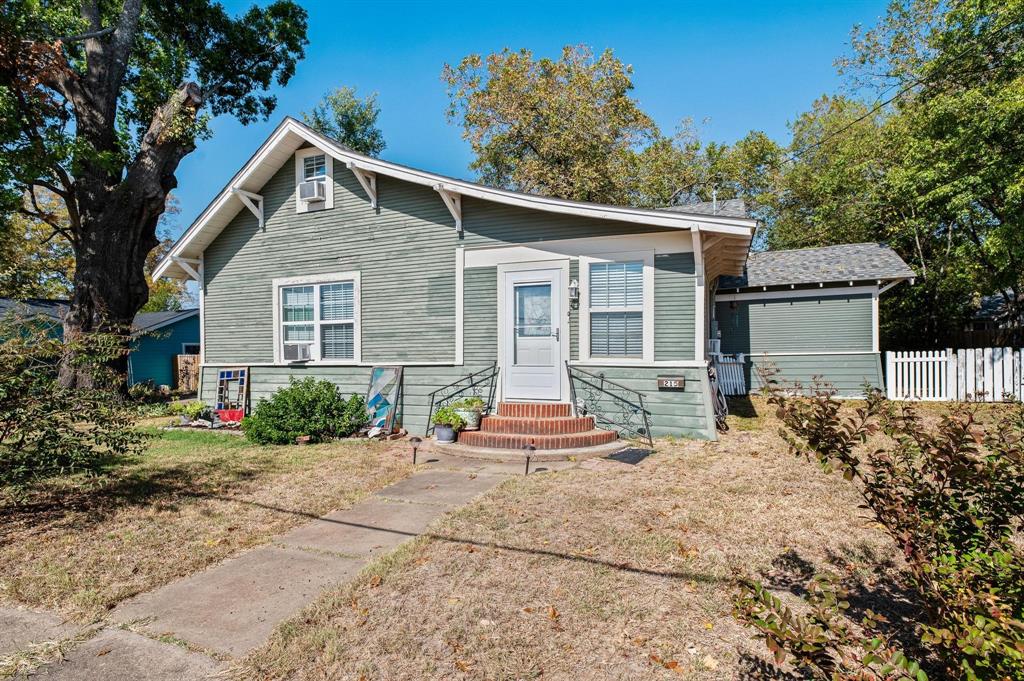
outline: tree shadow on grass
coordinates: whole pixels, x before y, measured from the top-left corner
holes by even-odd
[[[104,521],[123,508],[134,506],[151,506],[170,511],[177,510],[181,501],[239,488],[267,473],[244,465],[236,468],[226,464],[222,456],[208,460],[184,462],[150,469],[130,469],[76,482],[73,488],[45,487],[34,490],[20,503],[0,506],[0,545],[7,543],[14,536],[57,528],[69,530],[83,530]],[[128,462],[121,460],[121,466]]]
[[[931,678],[941,678],[941,671],[937,661],[921,643],[918,631],[926,616],[914,589],[907,580],[907,575],[890,555],[880,553],[871,547],[841,545],[836,548],[826,548],[824,569],[843,576],[840,583],[847,591],[846,600],[850,603],[845,615],[853,622],[859,624],[869,610],[886,618],[879,624],[879,631],[889,637],[909,657],[919,662]],[[771,568],[762,573],[762,583],[771,590],[788,592],[802,598],[806,597],[808,584],[815,574],[823,571],[793,549],[789,549],[775,557]],[[761,676],[754,673],[757,665],[773,667],[756,657],[752,657],[750,678],[787,679],[804,677],[796,676]]]

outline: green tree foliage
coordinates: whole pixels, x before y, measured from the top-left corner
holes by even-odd
[[[19,299],[33,298],[68,299],[71,294],[75,259],[72,247],[64,237],[42,221],[22,215],[12,215],[9,220],[0,223],[0,297]],[[54,205],[54,213],[61,211],[63,207]]]
[[[535,59],[529,50],[512,51],[508,49],[484,58],[476,54],[465,57],[456,67],[445,65],[442,75],[451,99],[448,119],[460,122],[477,158],[470,164],[486,184],[533,193],[585,201],[623,202],[634,188],[623,185],[623,177],[635,162],[638,151],[659,137],[657,127],[628,94],[632,90],[631,67],[622,64],[609,49],[595,57],[588,47],[566,46],[558,60],[546,58]]]
[[[48,224],[70,242],[76,258],[71,306],[65,324],[67,338],[124,327],[147,301],[146,256],[158,244],[157,229],[169,193],[176,185],[177,165],[209,131],[210,117],[227,114],[246,124],[267,116],[277,104],[268,88],[289,82],[306,43],[306,12],[289,0],[277,0],[231,17],[220,3],[209,0],[117,0],[105,3],[94,0],[12,0],[0,6],[0,220],[19,212]],[[53,219],[37,202],[41,191],[50,191],[66,205],[67,225]],[[88,383],[89,375],[66,366],[61,378],[69,385]],[[114,358],[119,373],[125,374],[126,357]]]
[[[565,46],[559,59],[535,58],[529,50],[505,51],[487,56],[469,55],[456,66],[446,65],[441,76],[450,96],[449,119],[460,125],[476,156],[471,166],[486,184],[514,190],[576,200],[647,207],[667,205],[674,201],[711,200],[713,191],[720,198],[746,197],[758,204],[778,163],[778,147],[762,133],[753,133],[734,146],[702,144],[691,122],[684,120],[675,136],[666,137],[632,97],[632,68],[616,58],[610,49],[596,56],[587,46]]]
[[[136,453],[142,445],[142,436],[134,428],[134,412],[112,391],[118,380],[103,367],[111,355],[123,352],[123,339],[103,334],[94,334],[67,345],[54,335],[50,320],[18,319],[9,315],[0,322],[0,390],[0,494],[17,499],[19,491],[36,480],[50,476],[95,472],[114,458]],[[57,380],[57,366],[65,359],[76,363],[94,375],[93,388],[64,388]]]
[[[912,407],[895,408],[876,393],[869,394],[866,406],[848,416],[828,391],[817,388],[811,398],[792,397],[777,389],[769,397],[786,429],[781,432],[794,454],[816,463],[827,473],[837,472],[856,486],[865,506],[905,558],[916,600],[926,618],[916,632],[922,649],[937,655],[948,678],[998,681],[1024,679],[1024,550],[1019,542],[1024,520],[1024,404],[1008,405],[994,423],[981,424],[968,406],[959,407],[929,428]],[[747,580],[737,600],[737,616],[760,633],[780,662],[788,655],[820,679],[889,679],[920,678],[919,669],[879,633],[881,620],[865,621],[862,633],[850,628],[841,614],[843,599],[811,599],[808,615],[793,614],[760,584]],[[880,432],[884,440],[867,441]]]
[[[778,176],[775,200],[767,214],[767,244],[773,248],[815,246],[854,241],[886,241],[919,273],[917,286],[883,299],[883,333],[889,344],[918,347],[943,344],[969,314],[972,301],[984,295],[1004,292],[1009,316],[1019,316],[1024,296],[1024,154],[1024,3],[980,0],[951,4],[930,0],[897,0],[875,28],[854,31],[853,54],[839,62],[855,90],[872,101],[871,105],[845,97],[824,97],[793,123],[789,159]]]
[[[355,88],[349,87],[340,87],[325,95],[322,99],[310,112],[301,114],[305,123],[319,132],[338,141],[357,152],[374,157],[379,156],[386,146],[383,135],[377,125],[380,110],[377,100],[377,93],[373,93],[362,99],[357,96]]]
[[[291,376],[290,385],[277,391],[268,399],[261,400],[250,415],[243,419],[241,426],[247,438],[260,444],[294,444],[298,436],[309,436],[314,442],[348,436],[356,432],[369,421],[364,398],[359,395],[343,396],[336,385],[326,380],[319,380],[309,377],[298,380]]]

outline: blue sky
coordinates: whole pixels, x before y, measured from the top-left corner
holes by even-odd
[[[177,173],[181,212],[169,220],[174,237],[188,226],[286,114],[296,116],[312,107],[326,91],[341,85],[356,86],[361,94],[377,91],[382,112],[379,123],[387,143],[383,158],[429,170],[470,179],[471,150],[461,138],[461,129],[445,120],[447,97],[439,76],[444,63],[456,63],[467,54],[528,47],[536,55],[557,56],[564,44],[585,43],[596,49],[612,48],[620,59],[634,67],[634,96],[665,132],[673,132],[682,118],[693,118],[706,141],[733,142],[756,128],[780,140],[788,138],[786,125],[818,96],[841,87],[832,61],[848,49],[849,32],[854,23],[873,24],[884,12],[885,0],[781,2],[765,1],[681,3],[633,2],[542,3],[496,2],[342,2],[335,0],[300,1],[308,10],[310,23],[308,52],[288,86],[275,89],[279,105],[270,120],[244,127],[226,116],[213,121],[213,136],[182,162]],[[251,3],[226,0],[231,12],[242,12]]]

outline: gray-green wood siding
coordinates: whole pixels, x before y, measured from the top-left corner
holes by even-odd
[[[871,351],[873,322],[871,294],[838,295],[834,292],[820,296],[801,298],[780,298],[716,303],[716,315],[721,333],[722,352],[753,354],[778,352]]]
[[[467,364],[487,364],[497,360],[497,267],[488,267],[465,269],[464,276],[464,361]]]
[[[474,246],[615,235],[658,230],[613,222],[548,214],[463,197],[464,236],[460,238],[442,201],[433,189],[378,176],[379,209],[373,209],[351,172],[334,163],[334,209],[299,214],[295,212],[294,166],[288,162],[263,186],[265,227],[262,231],[253,215],[243,208],[205,251],[206,307],[206,358],[208,362],[273,362],[272,278],[360,271],[363,362],[454,362],[455,245]]]
[[[660,254],[655,257],[655,361],[694,360],[695,342],[694,332],[695,318],[695,269],[693,253]]]
[[[676,369],[633,367],[585,366],[581,367],[644,394],[645,407],[651,414],[652,433],[656,436],[686,436],[707,439],[716,436],[705,408],[707,391],[705,370],[692,367]],[[288,384],[290,376],[301,378],[309,375],[332,381],[345,393],[367,394],[370,367],[250,367],[250,401],[253,406]],[[425,431],[430,392],[472,372],[485,368],[487,364],[469,364],[462,367],[406,367],[404,371],[403,424],[410,432],[421,434]],[[217,367],[204,367],[200,395],[209,405],[216,399]],[[684,391],[658,390],[657,379],[661,375],[682,376],[686,379]]]
[[[418,363],[454,362],[455,312],[455,246],[486,246],[659,231],[621,223],[542,213],[463,197],[464,235],[460,238],[442,201],[432,189],[378,176],[379,208],[373,209],[350,171],[334,163],[334,209],[301,214],[295,213],[294,164],[286,163],[262,189],[266,219],[263,230],[249,211],[242,210],[204,252],[206,361],[202,384],[203,400],[214,401],[218,367],[250,366],[252,401],[264,398],[288,383],[289,376],[314,375],[332,380],[346,393],[366,394],[370,367],[290,366],[251,366],[274,362],[272,279],[354,271],[361,272],[361,339],[363,363],[406,363],[404,409],[406,428],[421,433],[426,425],[429,392],[492,363],[497,358],[496,267],[465,269],[464,328],[464,366],[408,366]],[[594,368],[647,394],[656,433],[713,437],[708,428],[700,369]],[[678,310],[683,320],[667,324],[666,337],[659,342],[656,328],[657,359],[692,359],[692,323],[692,255],[682,254],[656,259],[655,291],[656,327]],[[666,372],[688,376],[686,392],[658,392],[657,376]],[[571,357],[578,358],[578,311],[570,311]],[[570,259],[570,278],[579,279],[579,260]],[[667,309],[658,311],[659,299]]]

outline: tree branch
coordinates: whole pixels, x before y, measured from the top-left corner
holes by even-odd
[[[82,42],[88,40],[101,38],[114,32],[114,27],[106,27],[104,28],[70,36],[63,36],[57,39],[63,43],[69,43]]]

